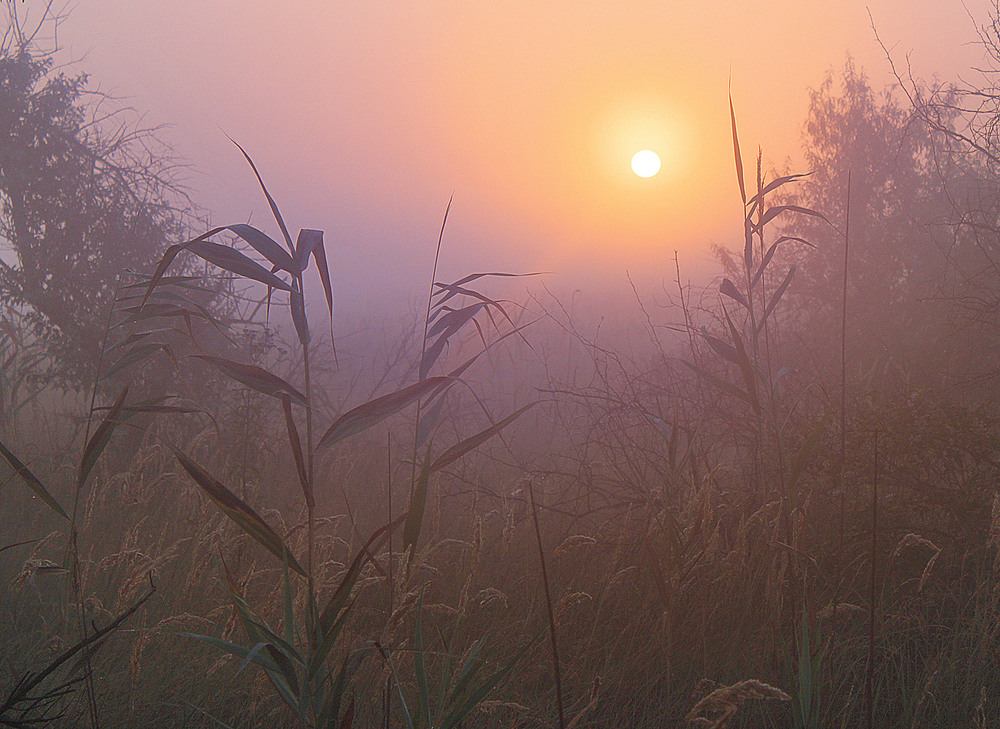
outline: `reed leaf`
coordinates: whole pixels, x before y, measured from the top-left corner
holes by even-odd
[[[166,352],[175,363],[176,358],[168,345],[156,342],[157,343],[145,343],[128,351],[108,366],[99,376],[100,381],[106,380],[122,370],[134,365],[148,360],[156,353],[160,351]]]
[[[750,396],[738,387],[724,380],[696,365],[686,360],[681,360],[681,362],[719,390],[731,395],[748,403],[752,403]]]
[[[310,342],[310,337],[303,296],[299,291],[292,291],[289,295],[289,301],[292,319],[299,340],[301,344],[306,345]]]
[[[326,447],[370,428],[441,387],[456,380],[452,378],[439,376],[421,380],[414,384],[392,393],[369,401],[343,414],[332,424],[319,440],[317,448]]]
[[[53,511],[66,520],[71,519],[67,513],[33,473],[0,441],[0,453],[19,477]]]
[[[174,453],[183,468],[206,494],[223,512],[231,520],[245,532],[280,560],[287,560],[290,568],[303,577],[307,574],[288,549],[281,538],[264,520],[257,512],[233,493],[214,477],[178,449],[174,448]]]
[[[427,334],[428,339],[433,337],[440,332],[447,330],[457,331],[463,327],[466,323],[487,306],[485,302],[479,302],[462,308],[448,311],[436,321]],[[439,308],[435,313],[442,311],[447,311],[443,308]]]
[[[290,235],[277,205],[267,189],[257,168],[251,157],[240,144],[227,135],[227,136],[240,151],[243,155],[254,173],[276,221],[281,231],[290,252],[294,254],[294,249]]]
[[[815,249],[815,246],[808,241],[799,237],[793,236],[781,236],[768,248],[759,267],[754,274],[751,283],[752,288],[762,276],[773,256],[778,246],[782,243],[790,241],[799,242]]]
[[[410,564],[416,549],[422,527],[422,522],[425,509],[431,465],[430,455],[431,445],[427,446],[420,473],[417,478],[413,488],[403,530],[403,546],[404,552],[409,552],[406,565]]]
[[[715,352],[725,359],[735,364],[739,364],[740,360],[737,352],[735,348],[727,343],[715,337],[704,332],[699,332],[700,336],[706,341]]]
[[[735,156],[736,171],[742,200],[745,208],[747,204],[747,200],[743,166],[740,149],[734,108],[731,91],[729,97],[733,143]]]
[[[528,642],[505,664],[472,689],[470,693],[453,708],[441,723],[440,729],[456,729],[474,708],[484,701],[488,695],[502,683],[529,650],[543,634],[540,633]],[[471,685],[471,671],[470,678],[466,685]]]
[[[436,472],[446,467],[502,431],[505,428],[538,403],[540,401],[533,401],[517,410],[513,413],[497,423],[472,436],[461,441],[444,452],[430,465],[430,472]]]
[[[757,391],[757,385],[756,368],[749,355],[744,344],[743,339],[724,306],[723,311],[731,336],[737,357],[737,362],[744,380],[746,391],[755,410],[760,411],[760,404]]]
[[[329,271],[323,238],[323,230],[301,229],[296,242],[296,258],[303,271],[307,268],[309,255],[313,257],[323,288],[331,324],[331,342],[333,337],[332,324],[334,309],[334,301],[331,277]]]
[[[307,505],[310,510],[314,509],[315,505],[312,487],[308,477],[300,439],[291,408],[291,397],[286,393],[282,393],[281,398],[282,406],[285,418],[286,427],[296,469]]]
[[[272,265],[297,277],[304,268],[283,247],[263,232],[247,224],[236,224],[223,226],[237,235],[268,260]]]
[[[775,291],[767,305],[763,314],[757,325],[757,330],[760,331],[787,289],[793,277],[796,270],[796,266],[792,264],[783,281]]]
[[[279,399],[284,395],[288,395],[293,401],[300,405],[306,406],[306,398],[299,390],[282,378],[259,367],[245,364],[219,357],[207,355],[191,355],[191,357],[206,361],[213,365],[223,373],[232,379],[254,390]]]
[[[118,418],[124,404],[129,389],[126,385],[86,445],[79,467],[77,483],[78,488],[82,487],[86,482],[99,457],[108,444],[118,423]]]
[[[747,300],[730,279],[724,278],[720,287],[720,293],[724,294],[743,306],[746,310],[750,308]]]
[[[251,662],[263,669],[279,695],[286,704],[294,710],[298,710],[298,703],[296,693],[284,677],[282,667],[269,655],[264,655],[263,651],[247,648],[239,644],[210,636],[182,631],[176,631],[176,635],[191,638],[237,658]]]
[[[825,216],[817,211],[797,205],[780,205],[768,209],[763,215],[760,222],[754,226],[758,231],[776,217],[786,212],[794,212],[819,218],[827,222],[829,222]]]
[[[241,252],[230,246],[203,240],[189,243],[187,249],[201,258],[225,270],[240,276],[260,282],[274,288],[289,291],[293,290],[291,285],[266,269]]]

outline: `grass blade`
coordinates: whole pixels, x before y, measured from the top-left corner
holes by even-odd
[[[306,406],[306,398],[299,390],[282,378],[259,367],[245,364],[219,357],[207,355],[191,355],[192,357],[209,362],[230,378],[254,390],[270,396],[280,398],[285,394],[298,404]]]
[[[174,454],[184,469],[197,484],[222,511],[229,518],[246,533],[280,560],[287,560],[289,567],[302,576],[307,576],[305,572],[278,535],[255,511],[210,474],[178,449],[174,448]]]
[[[499,422],[449,448],[434,461],[430,467],[430,472],[435,472],[444,468],[496,435],[531,408],[537,405],[539,401],[533,401],[519,409]]]
[[[294,254],[294,249],[290,235],[279,210],[274,200],[268,191],[252,159],[242,146],[230,137],[226,135],[237,147],[244,156],[251,167],[266,198],[272,213],[282,233],[290,252]]]
[[[392,393],[369,401],[349,411],[338,418],[320,438],[317,448],[328,446],[367,429],[379,423],[447,383],[454,382],[454,378],[439,376],[421,380],[414,384]]]
[[[738,137],[737,127],[733,102],[731,92],[729,98],[732,131],[736,169],[741,196],[742,201],[745,207],[747,203],[747,199],[744,178],[744,173]]]
[[[247,256],[230,246],[204,240],[189,243],[187,247],[189,251],[203,259],[225,270],[245,278],[251,279],[275,288],[291,292],[291,285],[266,269]]]
[[[315,505],[313,493],[308,477],[299,435],[294,420],[291,408],[291,397],[285,392],[281,397],[286,426],[298,476],[303,490],[304,497],[309,509],[313,509]]]
[[[403,532],[403,547],[405,553],[409,549],[407,561],[408,566],[416,550],[417,543],[419,539],[426,502],[430,472],[430,444],[426,452],[421,470],[414,486],[406,516]]]
[[[418,696],[418,702],[417,711],[419,716],[417,720],[430,729],[431,725],[430,706],[430,700],[426,668],[422,624],[422,614],[424,594],[422,589],[420,596],[415,617],[414,638],[414,670],[417,684]]]
[[[77,483],[78,488],[84,485],[99,457],[110,441],[113,432],[118,423],[118,419],[128,392],[128,387],[125,387],[108,412],[97,429],[91,437],[85,448],[80,464]]]
[[[64,519],[69,520],[69,516],[36,476],[2,443],[0,443],[0,453],[25,484],[41,498],[43,502]]]
[[[247,224],[236,224],[225,226],[245,241],[273,265],[295,276],[299,275],[303,268],[283,247],[263,232]]]

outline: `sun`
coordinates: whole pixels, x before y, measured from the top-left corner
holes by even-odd
[[[661,161],[659,156],[652,150],[647,149],[636,152],[631,161],[631,166],[634,173],[640,177],[649,178],[657,174],[661,167]]]

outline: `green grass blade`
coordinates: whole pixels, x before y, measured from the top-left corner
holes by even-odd
[[[478,657],[485,643],[485,637],[481,637],[474,645],[467,655],[460,669],[451,692],[447,698],[446,704],[450,705],[456,702],[459,698],[463,696],[470,682],[473,678],[479,667],[482,665]]]
[[[376,530],[362,547],[343,576],[320,616],[320,628],[325,634],[329,631],[349,600],[351,591],[359,576],[362,568],[372,558],[375,551],[379,550],[392,533],[403,522],[403,516],[398,518]]]
[[[283,637],[286,643],[293,646],[295,642],[295,617],[293,599],[293,594],[289,567],[287,560],[283,565],[282,575],[283,579]]]
[[[295,693],[287,682],[279,665],[271,659],[270,655],[265,655],[262,650],[251,657],[251,662],[263,669],[283,701],[294,710],[298,710],[298,703]],[[177,631],[177,635],[194,639],[221,651],[242,659],[250,655],[252,649],[221,639],[193,633]]]
[[[501,668],[488,677],[472,691],[470,695],[455,708],[451,711],[442,723],[440,729],[453,729],[478,705],[507,677],[529,649],[540,638],[544,631],[537,635],[522,648]]]

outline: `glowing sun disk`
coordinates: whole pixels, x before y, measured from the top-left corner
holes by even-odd
[[[632,157],[631,164],[632,169],[635,174],[641,177],[646,178],[652,177],[658,173],[661,167],[661,161],[658,155],[652,150],[645,149],[638,152]]]

